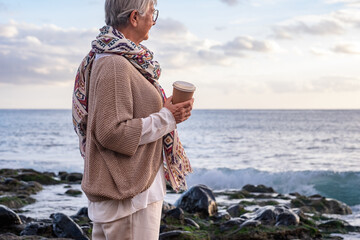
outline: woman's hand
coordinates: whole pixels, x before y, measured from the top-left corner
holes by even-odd
[[[170,110],[170,111],[173,115],[177,124],[182,122],[186,120],[191,116],[191,112],[194,100],[194,98],[184,102],[175,104],[172,104],[172,96],[171,96],[165,100],[164,107],[165,107]]]

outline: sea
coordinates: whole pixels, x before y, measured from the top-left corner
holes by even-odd
[[[344,202],[352,208],[354,214],[341,217],[353,225],[360,226],[360,110],[195,110],[189,120],[177,125],[180,138],[192,165],[194,172],[187,177],[188,185],[204,184],[215,190],[240,189],[247,184],[262,184],[272,187],[279,193],[298,193],[306,195],[318,194]],[[83,172],[83,160],[79,154],[78,140],[72,125],[71,110],[0,110],[0,168],[31,168],[41,171],[50,171],[56,173],[60,171]],[[37,203],[24,207],[29,215],[46,216],[55,211],[62,211],[68,214],[75,214],[78,208],[88,205],[85,195],[75,199],[64,195],[64,186],[47,187],[35,196]],[[360,239],[358,234],[345,235],[345,239]],[[169,194],[166,200],[174,202],[177,196]]]

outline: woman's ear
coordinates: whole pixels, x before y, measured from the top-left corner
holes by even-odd
[[[137,10],[133,10],[130,15],[129,19],[130,23],[133,27],[136,27],[138,23],[138,20],[139,14]]]

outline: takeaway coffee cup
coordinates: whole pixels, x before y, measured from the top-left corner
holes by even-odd
[[[188,82],[182,81],[177,81],[173,83],[173,94],[172,103],[174,104],[186,101],[191,99],[193,95],[196,88],[194,85]]]

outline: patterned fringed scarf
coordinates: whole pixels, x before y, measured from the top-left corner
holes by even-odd
[[[92,48],[88,55],[83,60],[78,69],[75,81],[73,96],[72,112],[74,129],[79,137],[79,144],[81,156],[85,159],[86,132],[88,109],[88,96],[90,75],[92,66],[96,53],[111,53],[120,55],[126,58],[160,93],[164,102],[166,98],[165,92],[158,82],[161,72],[160,66],[158,62],[153,60],[153,53],[141,44],[138,46],[131,41],[125,38],[123,34],[110,26],[105,26],[100,29],[100,33],[92,43]],[[187,188],[185,176],[193,170],[178,137],[177,129],[163,137],[164,155],[164,167],[166,180],[172,187],[175,191],[186,190]]]

